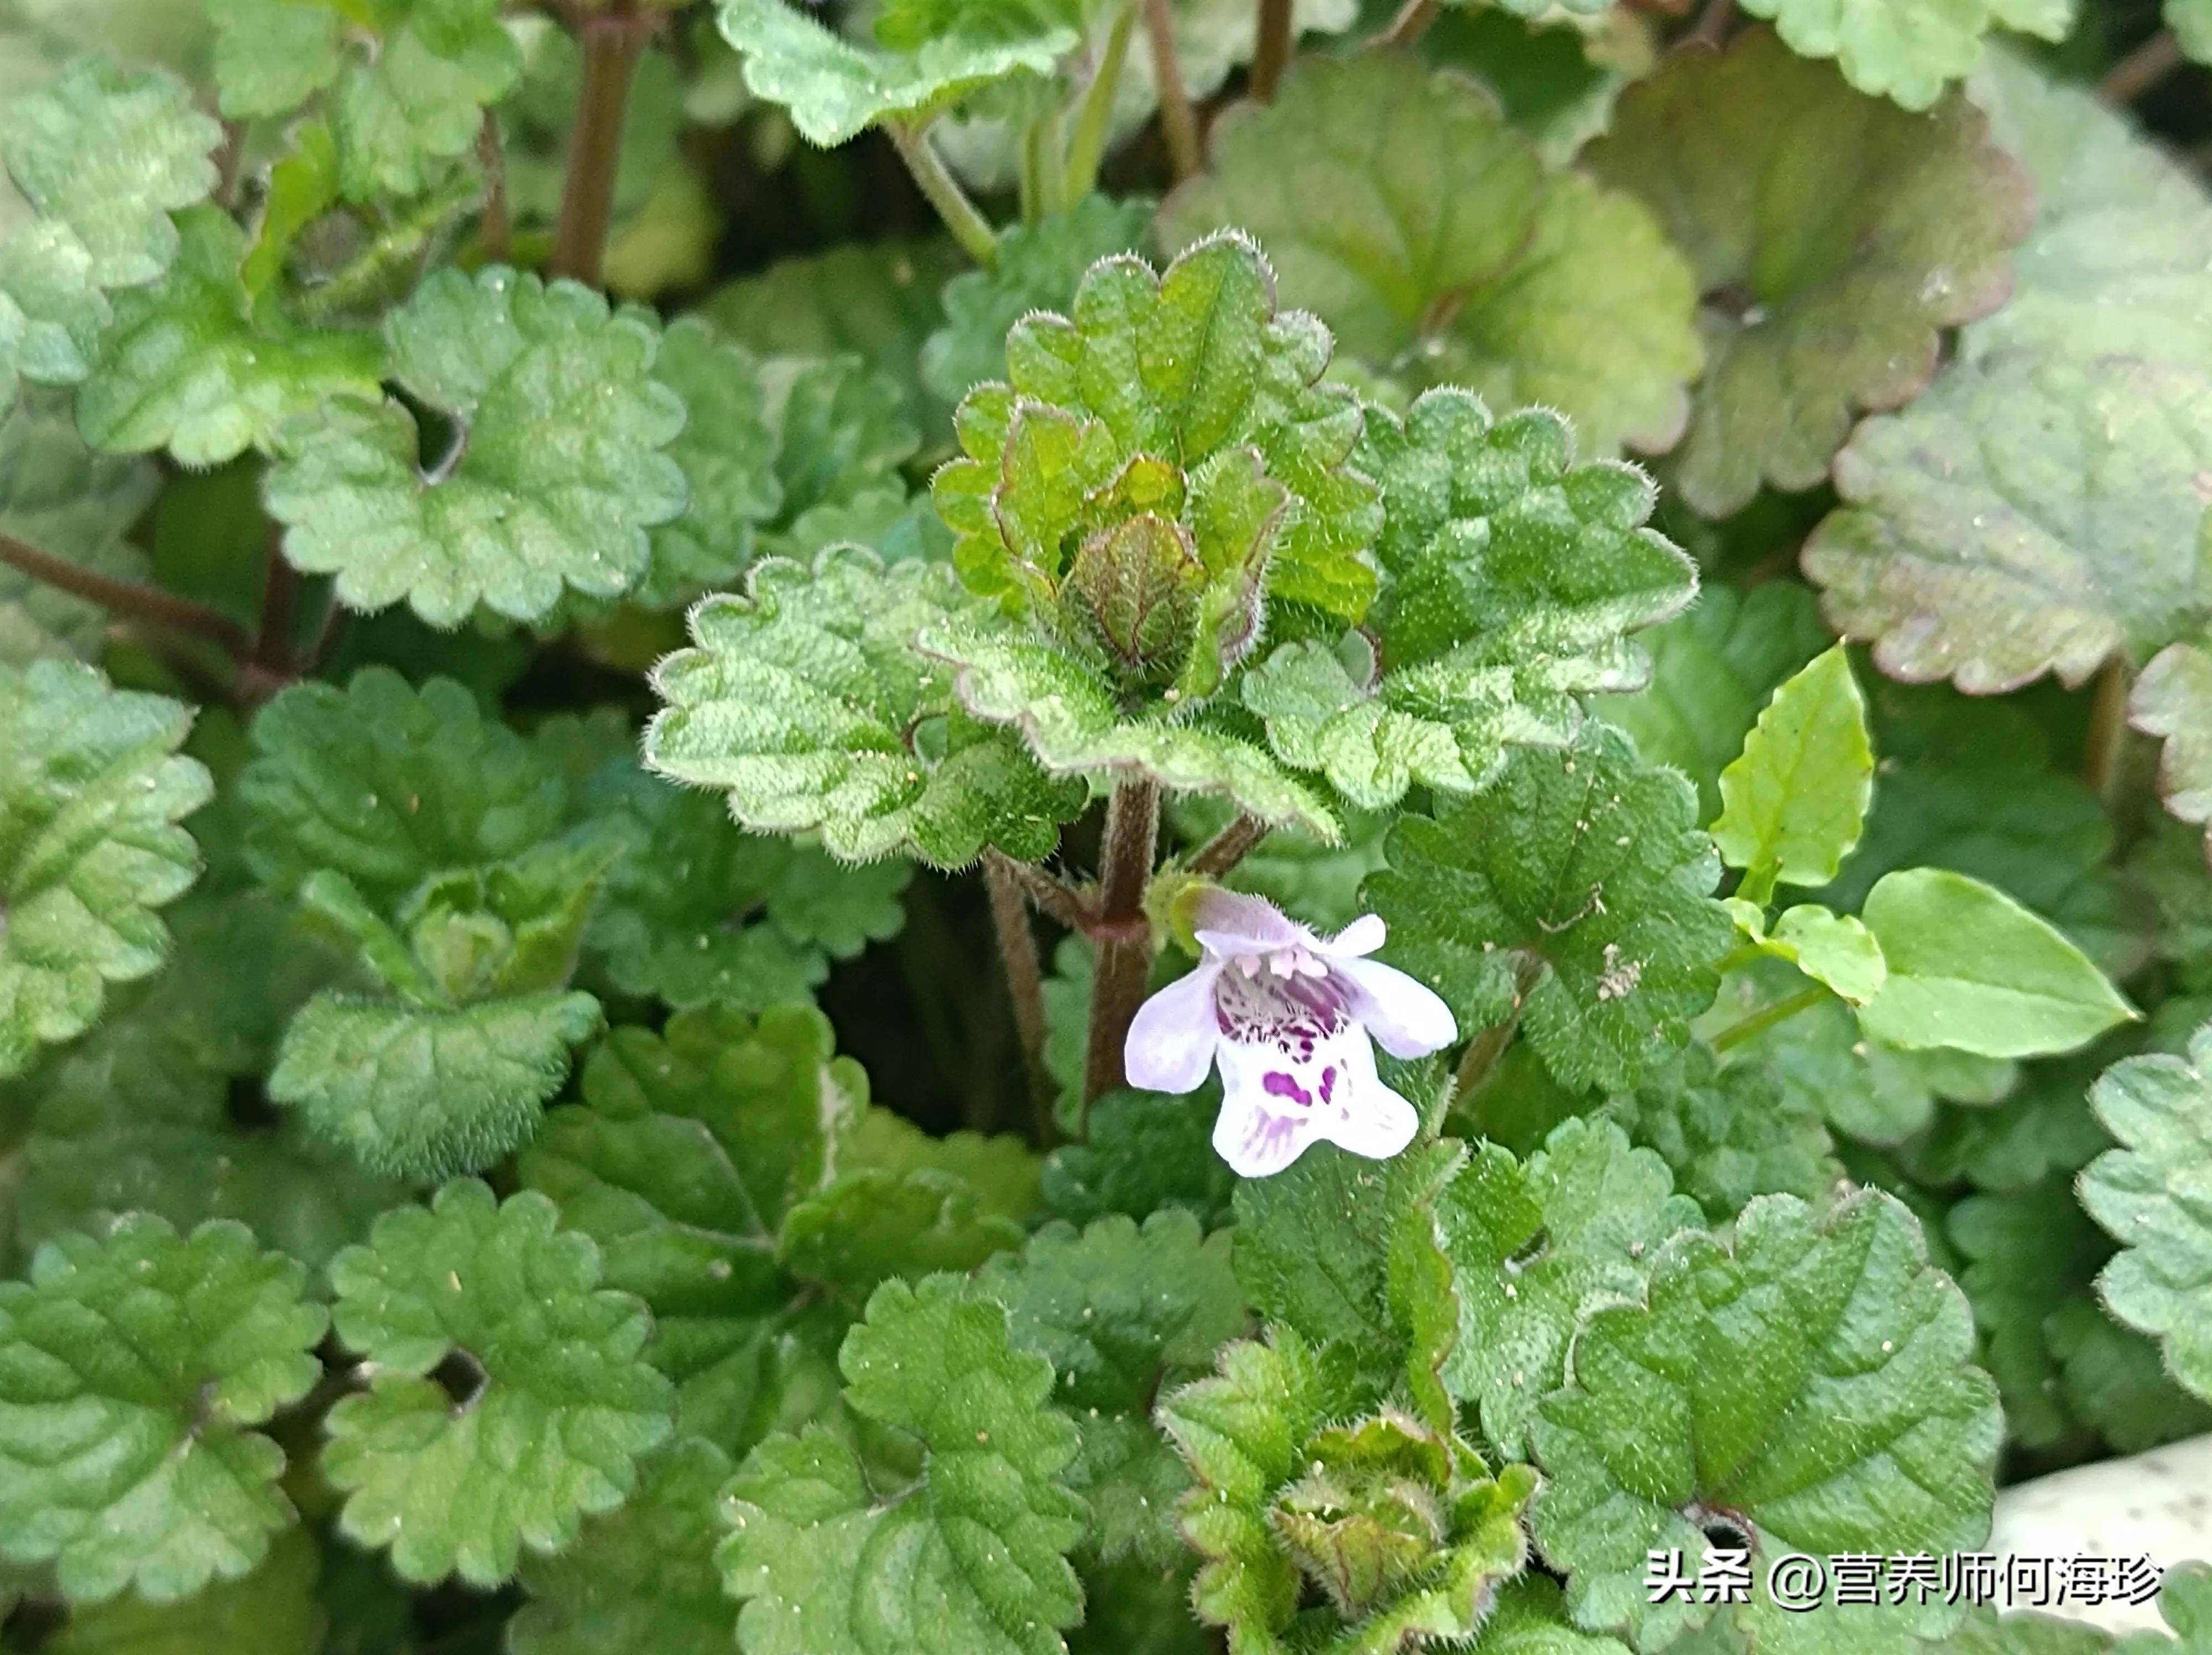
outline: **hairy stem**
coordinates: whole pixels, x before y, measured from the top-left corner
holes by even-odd
[[[1522,953],[1515,959],[1513,998],[1510,1011],[1499,1023],[1477,1033],[1470,1041],[1455,1073],[1452,1096],[1456,1100],[1469,1097],[1488,1076],[1505,1050],[1517,1030],[1526,1001],[1540,975],[1540,963]]]
[[[1097,922],[1098,916],[1080,894],[1038,866],[1008,858],[995,849],[986,849],[985,858],[1022,889],[1030,902],[1053,920],[1072,930],[1088,931]]]
[[[618,0],[610,11],[588,15],[581,21],[583,66],[563,193],[550,262],[551,272],[596,286],[601,284],[628,103],[634,74],[653,24],[651,15],[639,14],[632,0]]]
[[[258,630],[252,653],[255,663],[278,673],[290,673],[296,666],[296,643],[301,585],[299,575],[282,553],[282,529],[272,528],[264,557],[264,580]]]
[[[2127,106],[2147,91],[2184,61],[2179,40],[2171,29],[2161,29],[2121,58],[2100,81],[2098,90],[2101,98],[2116,106]]]
[[[1147,34],[1153,60],[1162,127],[1175,177],[1178,181],[1194,175],[1202,165],[1200,132],[1196,115],[1182,76],[1169,0],[1143,0]]]
[[[1198,850],[1188,861],[1188,872],[1203,878],[1218,879],[1232,870],[1269,831],[1266,823],[1250,814],[1240,814]]]
[[[1406,0],[1380,38],[1382,43],[1390,46],[1409,47],[1417,42],[1435,21],[1440,10],[1439,0]]]
[[[118,580],[86,569],[0,532],[0,561],[36,579],[117,613],[211,642],[240,662],[253,659],[256,640],[244,627],[214,608],[152,587]]]
[[[989,267],[996,261],[996,233],[930,144],[924,125],[892,119],[884,126],[918,186],[963,250],[981,266]]]
[[[1826,987],[1816,984],[1749,1014],[1713,1036],[1709,1044],[1715,1051],[1724,1051],[1754,1037],[1824,1001],[1831,993]]]
[[[487,179],[479,238],[483,254],[489,263],[507,264],[512,259],[512,223],[507,188],[503,147],[495,113],[489,109],[485,111],[477,141],[477,155]]]
[[[1709,0],[1686,38],[1717,48],[1724,44],[1735,21],[1736,0]]]
[[[1012,862],[1000,855],[987,855],[984,871],[989,906],[1021,1049],[1032,1109],[1034,1137],[1039,1148],[1050,1147],[1055,1135],[1052,1107],[1053,1086],[1043,1060],[1046,1028],[1041,963],[1023,886],[1011,871]]]
[[[1100,912],[1092,933],[1097,952],[1086,1050],[1085,1107],[1104,1092],[1125,1083],[1124,1047],[1129,1028],[1142,1001],[1150,961],[1151,938],[1142,902],[1152,869],[1160,808],[1159,784],[1146,778],[1118,782],[1109,802],[1102,860]]]
[[[2083,779],[2096,792],[2109,811],[2117,804],[2126,776],[2124,760],[2130,732],[2129,709],[2133,676],[2124,656],[2117,653],[2106,661],[2098,680],[2084,751]]]
[[[1124,68],[1141,0],[1127,0],[1111,26],[1098,64],[1082,97],[1068,149],[1061,194],[1069,205],[1082,200],[1095,186],[1109,134],[1115,96]]]
[[[1250,94],[1258,101],[1270,102],[1292,55],[1294,39],[1292,0],[1258,0],[1256,44],[1250,72]]]

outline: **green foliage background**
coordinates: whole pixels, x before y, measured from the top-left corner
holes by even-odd
[[[2106,1634],[1928,1602],[1785,1613],[1762,1585],[1778,1554],[1974,1550],[2003,1485],[2212,1430],[2212,23],[2201,0],[0,0],[0,1651],[8,1655],[1655,1655],[2197,1651],[2212,1634],[2212,1570],[2171,1572],[2160,1633]],[[1139,1001],[1188,967],[1186,898],[1207,881],[1265,896],[1322,931],[1380,915],[1389,960],[1445,997],[1461,1040],[1383,1075],[1422,1115],[1415,1142],[1379,1164],[1320,1144],[1273,1178],[1239,1181],[1210,1150],[1219,1082],[1175,1097],[1127,1087],[1121,1043]],[[1736,1536],[1754,1555],[1750,1602],[1651,1601],[1644,1556]]]

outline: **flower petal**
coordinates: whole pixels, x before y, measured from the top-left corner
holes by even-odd
[[[1355,1153],[1379,1159],[1397,1153],[1412,1140],[1419,1118],[1409,1103],[1379,1081],[1367,1033],[1346,1018],[1312,1039],[1310,1026],[1289,1039],[1224,1037],[1218,1050],[1224,1097],[1212,1140],[1217,1151],[1241,1177],[1265,1177],[1290,1165],[1317,1138],[1334,1141]]]
[[[1459,1037],[1455,1019],[1448,1005],[1426,985],[1398,969],[1370,959],[1332,958],[1331,972],[1346,982],[1352,1014],[1363,1023],[1388,1052],[1399,1058],[1419,1057],[1448,1046]]]
[[[1263,954],[1285,947],[1316,946],[1318,940],[1310,929],[1291,920],[1265,898],[1213,887],[1199,893],[1192,901],[1189,915],[1194,938],[1211,952],[1225,956]]]
[[[1124,1066],[1129,1085],[1141,1089],[1173,1093],[1188,1092],[1201,1084],[1212,1064],[1220,1035],[1214,1005],[1214,985],[1223,968],[1220,962],[1208,958],[1184,977],[1158,991],[1140,1006],[1125,1039]]]
[[[1377,915],[1364,915],[1332,937],[1322,940],[1317,952],[1334,959],[1354,958],[1371,954],[1382,946],[1387,938],[1387,925]]]

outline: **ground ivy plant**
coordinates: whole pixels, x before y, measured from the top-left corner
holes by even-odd
[[[1791,1554],[1934,1560],[1984,1549],[2006,1485],[2212,1431],[2212,8],[2177,0],[0,0],[0,1653],[220,1655],[1942,1655],[2205,1649],[2212,1571],[2182,1559],[2124,1636],[1913,1589],[1789,1603]]]

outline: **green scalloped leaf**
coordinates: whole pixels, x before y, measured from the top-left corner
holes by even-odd
[[[661,1035],[630,1026],[614,1030],[592,1054],[581,1076],[582,1102],[556,1108],[518,1162],[521,1183],[556,1200],[566,1224],[600,1244],[609,1285],[638,1293],[655,1315],[647,1357],[682,1388],[687,1429],[696,1409],[713,1407],[757,1357],[763,1323],[780,1315],[799,1293],[775,1259],[776,1240],[792,1208],[817,1194],[833,1176],[867,1100],[867,1078],[851,1059],[836,1057],[828,1022],[810,1007],[784,1007],[753,1017],[709,1005],[672,1016]]]
[[[886,1282],[840,1353],[848,1408],[891,1436],[886,1465],[870,1464],[821,1424],[770,1439],[747,1457],[720,1507],[729,1532],[717,1555],[726,1589],[743,1601],[738,1634],[750,1655],[883,1655],[925,1647],[992,1655],[1062,1655],[1061,1629],[1081,1619],[1084,1595],[1066,1556],[1083,1535],[1082,1504],[1060,1481],[1079,1450],[1076,1427],[1048,1402],[1054,1375],[1048,1360],[1012,1345],[1006,1311],[956,1279],[935,1276],[916,1286]]]
[[[524,1555],[518,1576],[529,1600],[508,1624],[505,1645],[515,1655],[602,1655],[613,1649],[665,1655],[728,1655],[734,1616],[713,1558],[720,1533],[714,1519],[714,1503],[733,1469],[721,1449],[699,1436],[677,1438],[640,1464],[636,1490],[618,1511],[586,1521],[574,1543],[556,1557]]]
[[[1610,1099],[1605,1110],[1638,1143],[1655,1150],[1672,1171],[1675,1187],[1697,1202],[1713,1226],[1723,1226],[1754,1196],[1776,1193],[1796,1196],[1819,1208],[1837,1189],[1844,1177],[1819,1110],[1809,1099],[1787,1090],[1770,1066],[1746,1057],[1721,1066],[1703,1043],[1692,1045],[1680,1059],[1647,1075],[1634,1090]]]
[[[944,322],[923,342],[920,360],[921,380],[933,394],[948,404],[957,404],[974,386],[1006,376],[1006,336],[1028,312],[1041,309],[1066,313],[1091,265],[1103,258],[1144,252],[1149,243],[1152,203],[1094,194],[1036,223],[1012,224],[1000,234],[995,261],[988,269],[963,271],[944,284]]]
[[[80,383],[93,366],[100,335],[111,319],[110,293],[158,280],[176,256],[179,235],[169,215],[208,197],[218,181],[213,155],[223,142],[220,125],[192,107],[188,88],[165,72],[127,73],[102,58],[80,58],[48,85],[13,94],[0,112],[0,148],[9,174],[34,213],[0,240],[0,402],[14,399],[18,375],[46,385]]]
[[[2197,479],[2212,462],[2212,380],[2198,365],[2110,356],[2076,360],[2006,350],[1954,367],[1905,412],[1864,423],[1837,459],[1836,482],[1845,505],[1822,523],[1803,553],[1806,572],[1826,590],[1826,613],[1850,637],[1873,642],[1875,660],[1890,675],[1915,681],[1948,677],[1969,694],[1995,694],[2051,672],[2069,685],[2083,682],[2115,654],[2142,662],[2167,644],[2212,624],[2212,594],[2199,571],[2212,538]]]
[[[2075,1196],[2071,1181],[2062,1175],[2021,1190],[1971,1196],[1952,1206],[1944,1226],[1964,1264],[1958,1279],[1972,1307],[1981,1338],[1981,1360],[1998,1384],[2009,1440],[2030,1448],[2051,1450],[2079,1437],[2080,1430],[2060,1394],[2060,1369],[2045,1335],[2045,1322],[2064,1305],[2081,1299],[2110,1249]]]
[[[1917,1222],[1899,1202],[1863,1190],[1820,1217],[1789,1196],[1760,1197],[1737,1220],[1732,1244],[1692,1232],[1668,1244],[1655,1263],[1647,1300],[1596,1311],[1577,1335],[1569,1385],[1545,1398],[1534,1434],[1538,1460],[1548,1476],[1532,1512],[1533,1536],[1549,1562],[1567,1573],[1567,1603],[1578,1626],[1620,1632],[1650,1652],[1715,1618],[1714,1603],[1652,1600],[1642,1584],[1648,1549],[1680,1549],[1692,1578],[1711,1545],[1704,1524],[1720,1512],[1749,1537],[1754,1581],[1780,1552],[1966,1550],[1987,1535],[2002,1420],[1994,1384],[1969,1362],[1973,1328],[1965,1298],[1927,1260]],[[1831,1609],[1827,1617],[1863,1651],[1912,1650],[1914,1633],[1941,1634],[1958,1613],[1941,1603]],[[1777,1617],[1762,1585],[1745,1619]]]
[[[568,590],[597,599],[620,596],[642,580],[650,564],[649,530],[679,516],[687,497],[684,472],[667,450],[686,423],[682,399],[652,375],[660,342],[657,324],[640,311],[611,312],[605,297],[582,286],[488,265],[472,278],[451,268],[434,273],[384,325],[392,378],[416,402],[453,423],[448,454],[424,471],[417,417],[398,399],[335,399],[288,425],[264,489],[269,512],[285,526],[284,555],[304,573],[335,575],[337,596],[350,608],[374,611],[404,599],[432,625],[451,629],[482,608],[518,622],[544,619]]]
[[[744,593],[705,602],[690,618],[696,647],[662,661],[653,679],[665,706],[645,733],[646,762],[675,780],[726,791],[737,821],[760,832],[820,832],[832,854],[859,860],[903,853],[942,867],[968,864],[989,843],[1020,860],[1039,860],[1057,843],[1059,824],[1080,809],[1080,797],[1047,777],[1014,740],[960,716],[945,671],[915,647],[926,624],[981,609],[943,564],[905,563],[889,569],[860,548],[831,547],[809,568],[779,558],[754,566]]]
[[[2212,1430],[2212,1404],[2188,1394],[2167,1373],[2157,1342],[2117,1323],[2092,1296],[2069,1299],[2049,1316],[2043,1334],[2060,1369],[2060,1389],[2067,1407],[2121,1454],[2133,1454]]]
[[[1130,1555],[1163,1567],[1176,1561],[1182,1543],[1173,1524],[1175,1504],[1189,1485],[1181,1459],[1150,1421],[1154,1398],[1172,1375],[1210,1366],[1216,1347],[1245,1329],[1245,1306],[1230,1264],[1230,1236],[1224,1231],[1206,1238],[1191,1214],[1170,1208],[1138,1225],[1123,1215],[1103,1219],[1079,1233],[1066,1224],[1050,1224],[1033,1236],[1019,1255],[1000,1255],[975,1277],[980,1291],[1006,1305],[1014,1348],[1037,1351],[1054,1363],[1055,1402],[1076,1421],[1082,1447],[1062,1478],[1091,1507],[1084,1556],[1109,1561]]]
[[[375,0],[376,49],[351,55],[337,87],[333,113],[343,192],[349,200],[421,194],[435,184],[447,164],[468,153],[478,137],[484,108],[504,97],[521,77],[523,54],[501,21],[499,0]],[[358,5],[343,0],[340,9],[358,21]]]
[[[433,872],[507,860],[553,839],[560,830],[568,793],[559,771],[519,735],[486,716],[478,700],[458,682],[434,677],[417,691],[388,666],[362,668],[344,688],[312,682],[289,686],[264,707],[252,727],[258,755],[240,776],[237,791],[249,812],[246,858],[260,879],[288,895],[319,868],[342,873],[380,907],[390,910]]]
[[[1644,200],[1694,265],[1710,358],[1677,461],[1677,483],[1689,503],[1709,516],[1728,515],[1749,502],[1762,483],[1799,490],[1821,482],[1859,411],[1895,408],[1922,391],[1936,368],[1941,330],[1981,317],[2002,303],[2009,285],[2008,251],[2029,229],[2033,192],[2017,166],[1988,142],[1984,118],[1957,94],[1918,116],[1852,91],[1832,69],[1793,57],[1769,32],[1750,30],[1723,52],[1682,52],[1622,94],[1611,131],[1583,155],[1595,175]]]
[[[2160,1054],[2125,1059],[2100,1077],[2090,1096],[2098,1117],[2123,1144],[2092,1162],[2079,1184],[2081,1203],[2122,1247],[2098,1283],[2106,1303],[2123,1322],[2160,1340],[2169,1371],[2184,1386],[2207,1402],[2212,1395],[2212,1220],[2203,1187],[2212,1151],[2212,1031],[2199,1030],[2185,1057]]]
[[[1211,696],[1269,625],[1308,611],[1354,624],[1368,609],[1376,579],[1364,556],[1382,521],[1374,485],[1350,463],[1362,423],[1357,396],[1322,376],[1331,349],[1328,331],[1310,313],[1278,308],[1273,271],[1255,245],[1238,233],[1203,237],[1158,272],[1134,256],[1101,260],[1084,277],[1067,313],[1025,315],[1007,337],[1007,382],[975,386],[955,417],[962,453],[935,474],[932,496],[957,538],[952,557],[968,585],[1115,672],[1125,688],[1174,704]]]
[[[1625,1086],[1688,1039],[1688,1021],[1711,1004],[1735,925],[1711,895],[1720,868],[1710,840],[1692,825],[1695,796],[1680,775],[1640,766],[1626,738],[1593,721],[1571,748],[1518,751],[1493,788],[1432,817],[1407,814],[1391,830],[1389,867],[1368,879],[1364,898],[1391,926],[1391,958],[1439,989],[1469,1033],[1504,1023],[1516,1013],[1551,1074],[1572,1088]]]
[[[328,1617],[317,1590],[322,1561],[314,1533],[297,1525],[276,1536],[263,1563],[236,1580],[216,1581],[183,1602],[153,1603],[134,1595],[73,1609],[64,1624],[39,1641],[43,1655],[201,1655],[202,1651],[220,1650],[226,1655],[319,1655],[328,1628]]]
[[[60,1592],[72,1602],[100,1603],[131,1587],[149,1602],[170,1603],[252,1571],[295,1514],[277,1484],[285,1455],[258,1427],[307,1393],[322,1374],[313,1352],[329,1323],[322,1307],[301,1301],[304,1268],[282,1255],[262,1252],[244,1225],[212,1221],[183,1237],[164,1220],[139,1214],[123,1218],[100,1237],[65,1233],[39,1249],[26,1281],[0,1281],[0,1554],[18,1563],[52,1563]]]
[[[922,633],[921,647],[930,657],[953,667],[953,690],[969,712],[988,723],[1013,725],[1045,772],[1064,777],[1142,776],[1154,779],[1171,794],[1219,794],[1267,823],[1297,824],[1334,843],[1340,833],[1335,817],[1316,795],[1253,741],[1205,724],[1123,715],[1111,686],[1093,666],[1052,644],[1001,625],[933,622]]]
[[[946,31],[890,49],[854,44],[782,0],[718,0],[718,21],[724,37],[743,54],[745,84],[757,97],[787,108],[794,126],[811,143],[827,148],[843,143],[873,125],[927,118],[998,82],[1024,73],[1048,76],[1079,39],[1074,30],[1018,7],[979,8],[984,17],[964,15]]]
[[[378,1221],[367,1244],[349,1249],[332,1263],[335,1332],[375,1366],[368,1391],[344,1396],[328,1413],[323,1473],[346,1498],[337,1524],[362,1546],[387,1549],[401,1579],[425,1584],[454,1574],[477,1586],[495,1586],[514,1573],[523,1549],[549,1554],[574,1542],[580,1518],[618,1506],[635,1488],[639,1457],[670,1436],[672,1388],[641,1355],[651,1320],[636,1298],[601,1287],[600,1253],[587,1236],[561,1229],[553,1202],[527,1190],[499,1203],[483,1183],[465,1178],[441,1188],[428,1206],[397,1208]],[[477,1387],[459,1408],[433,1372],[454,1360],[471,1371]]]
[[[1116,1213],[1142,1220],[1165,1210],[1187,1210],[1209,1228],[1226,1218],[1237,1178],[1210,1149],[1209,1135],[1217,1108],[1209,1106],[1203,1093],[1190,1097],[1120,1089],[1104,1094],[1089,1105],[1087,1140],[1062,1146],[1048,1155],[1041,1171],[1040,1193],[1043,1205],[1054,1216],[1082,1226]]]
[[[1615,1123],[1576,1117],[1564,1122],[1522,1162],[1495,1143],[1483,1143],[1437,1200],[1441,1244],[1451,1260],[1459,1311],[1458,1338],[1442,1371],[1452,1395],[1479,1406],[1484,1438],[1508,1455],[1525,1455],[1539,1400],[1562,1382],[1571,1339],[1584,1312],[1599,1304],[1641,1295],[1658,1247],[1676,1232],[1700,1226],[1705,1215],[1690,1196],[1676,1194],[1668,1166],[1653,1150],[1634,1147]]]
[[[654,376],[681,396],[689,414],[684,429],[666,450],[685,475],[686,501],[681,514],[651,529],[651,559],[632,600],[649,607],[674,607],[734,578],[752,557],[756,526],[773,518],[783,503],[784,486],[774,466],[777,442],[760,379],[761,365],[745,348],[725,338],[699,316],[684,316],[668,326],[655,358]]]
[[[1697,374],[1702,354],[1693,326],[1694,286],[1681,259],[1638,204],[1571,173],[1549,178],[1481,87],[1452,70],[1431,70],[1410,54],[1381,52],[1296,61],[1269,105],[1240,104],[1214,129],[1212,169],[1185,183],[1162,205],[1161,235],[1173,247],[1228,224],[1256,234],[1278,265],[1285,300],[1317,311],[1345,350],[1376,368],[1427,386],[1449,381],[1472,386],[1501,408],[1541,403],[1565,412],[1592,453],[1669,447],[1686,417],[1685,383]]]
[[[2027,169],[2036,188],[2037,223],[2015,253],[2014,291],[2002,307],[1962,330],[1960,355],[1972,359],[2017,347],[2042,357],[2075,361],[2107,354],[2198,363],[2211,356],[2212,205],[2197,179],[2087,87],[2046,79],[2021,55],[1994,50],[1986,54],[1970,86],[1976,100],[1989,112],[1993,135]]]
[[[244,233],[224,210],[209,204],[179,215],[179,251],[173,267],[158,283],[116,295],[114,321],[76,403],[79,424],[92,444],[113,453],[166,450],[183,466],[198,468],[223,464],[251,447],[268,452],[284,422],[331,398],[378,394],[383,350],[373,336],[356,332],[307,332],[292,327],[268,305],[253,305],[240,277],[246,245]]]
[[[112,689],[98,672],[78,662],[47,660],[21,670],[0,665],[0,726],[9,736],[0,753],[0,1077],[23,1071],[40,1048],[75,1037],[98,1019],[110,984],[143,979],[161,968],[170,940],[156,911],[185,892],[200,872],[198,848],[179,822],[207,802],[213,788],[206,769],[177,752],[191,725],[192,710],[165,697]]]
[[[1972,70],[1981,54],[1984,34],[2002,9],[2008,27],[2021,27],[2009,14],[2024,10],[2024,0],[1747,0],[1746,11],[1774,21],[1783,41],[1802,58],[1836,59],[1844,78],[1863,93],[1890,99],[1908,111],[1925,111],[1936,103],[1948,85]],[[2038,29],[2058,40],[2067,32],[2063,26]]]
[[[768,549],[788,555],[806,541],[826,546],[840,538],[827,528],[879,496],[906,493],[902,468],[921,446],[921,433],[901,399],[898,384],[886,371],[849,353],[825,358],[769,356],[760,366],[764,414],[776,446],[773,467],[781,491],[778,508],[762,531]]]
[[[2157,785],[2169,812],[2181,821],[2203,826],[2206,859],[2212,861],[2212,648],[2190,644],[2174,644],[2150,660],[2131,691],[2128,716],[2134,727],[2163,741]]]
[[[1656,493],[1640,472],[1614,462],[1574,463],[1571,433],[1559,416],[1533,409],[1495,423],[1472,392],[1444,387],[1419,396],[1402,423],[1382,410],[1369,410],[1361,464],[1381,481],[1386,522],[1375,552],[1384,577],[1367,629],[1381,641],[1376,650],[1333,652],[1312,640],[1284,644],[1243,679],[1243,701],[1264,720],[1276,756],[1297,768],[1320,771],[1352,804],[1371,809],[1395,803],[1415,782],[1451,794],[1474,793],[1494,780],[1513,745],[1563,745],[1581,725],[1580,696],[1635,685],[1649,666],[1627,635],[1680,612],[1696,594],[1696,570],[1681,553],[1645,524]]]
[[[336,6],[314,0],[210,0],[206,9],[214,30],[212,67],[222,113],[234,120],[285,113],[336,81],[341,68],[345,16]]]

